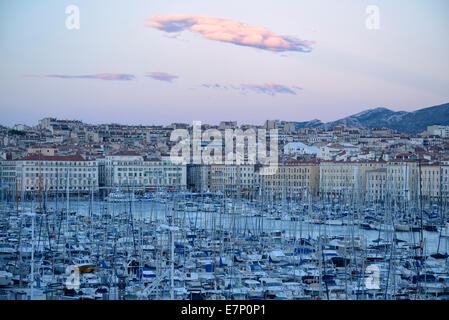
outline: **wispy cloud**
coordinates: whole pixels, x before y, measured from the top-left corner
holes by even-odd
[[[247,46],[264,50],[279,52],[291,51],[304,52],[309,52],[312,50],[311,45],[315,42],[302,40],[295,37],[277,34],[261,26],[253,26],[229,19],[197,15],[175,14],[169,15],[154,15],[148,19],[149,23],[146,26],[158,29],[164,31],[164,35],[173,34],[173,37],[177,37],[181,31],[188,30],[200,34],[207,39],[231,43],[236,45]]]
[[[153,72],[145,74],[147,75],[145,76],[153,79],[156,80],[171,82],[176,79],[178,78],[178,76],[170,74],[163,72]]]
[[[45,76],[47,77],[65,79],[90,79],[111,80],[132,80],[136,77],[135,76],[131,74],[124,74],[104,73],[100,73],[102,74],[82,75],[73,75],[51,74]]]
[[[266,94],[273,96],[279,93],[283,93],[296,95],[296,92],[292,89],[286,86],[274,83],[267,83],[263,84],[242,84],[242,87],[246,89],[251,90],[257,93],[261,93]]]
[[[202,84],[201,86],[206,88],[219,89],[228,89],[228,87],[224,85],[221,85],[217,83],[213,84]]]
[[[238,86],[232,85],[229,86],[215,83],[217,84],[201,84],[201,88],[202,87],[209,89],[226,89],[230,88],[239,92],[245,94],[251,91],[258,94],[265,94],[273,96],[277,94],[289,94],[296,95],[297,91],[301,91],[303,88],[296,86],[287,86],[279,84],[274,83],[254,84],[242,84]]]

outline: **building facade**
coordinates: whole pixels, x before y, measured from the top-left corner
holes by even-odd
[[[96,160],[85,160],[81,155],[63,156],[49,156],[38,154],[31,154],[14,161],[2,161],[2,180],[8,184],[9,188],[16,184],[18,192],[40,191],[51,192],[61,191],[78,192],[83,192],[98,191],[98,166]]]
[[[120,153],[118,154],[106,156],[104,163],[104,176],[105,182],[101,182],[107,187],[165,187],[185,189],[187,184],[187,174],[186,165],[172,163],[169,158],[148,158],[132,153]]]

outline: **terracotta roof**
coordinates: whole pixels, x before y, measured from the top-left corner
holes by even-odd
[[[315,160],[317,159],[313,160],[288,160],[283,162],[283,163],[288,165],[289,164],[318,164],[319,162],[319,160]]]
[[[120,151],[109,155],[114,156],[139,156],[141,155],[137,153],[137,152],[129,150],[124,150],[126,151]]]
[[[420,162],[418,160],[408,159],[392,159],[387,162],[403,162],[416,163]]]
[[[327,147],[332,148],[358,148],[354,146],[345,146],[337,143],[335,144],[330,145]]]
[[[49,156],[38,154],[31,154],[21,158],[17,159],[17,161],[90,161],[85,159],[80,155],[78,154],[73,155],[63,156],[59,155],[55,156]]]

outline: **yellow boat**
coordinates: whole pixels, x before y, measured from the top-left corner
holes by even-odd
[[[95,268],[96,266],[97,265],[88,259],[78,259],[74,261],[75,266],[78,268],[81,273],[91,273]]]

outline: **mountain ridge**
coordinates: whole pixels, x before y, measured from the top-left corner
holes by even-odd
[[[416,134],[426,130],[427,126],[436,125],[449,125],[449,103],[448,103],[420,109],[411,112],[403,111],[394,111],[384,107],[371,108],[338,120],[325,123],[317,119],[301,122],[295,122],[295,128],[319,128],[330,129],[336,125],[344,125],[347,127],[361,127],[369,129],[380,128],[387,128],[401,132],[411,134]]]

